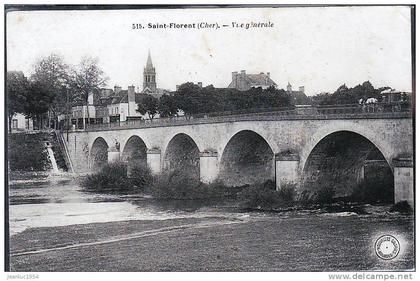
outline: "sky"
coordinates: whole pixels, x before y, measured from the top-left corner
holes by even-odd
[[[76,65],[83,56],[98,57],[100,66],[109,78],[108,87],[118,85],[126,89],[130,84],[142,88],[143,71],[149,49],[157,74],[157,87],[173,90],[179,84],[186,82],[202,82],[204,86],[212,84],[216,87],[227,87],[231,80],[231,72],[245,70],[249,73],[270,72],[273,80],[283,89],[289,81],[295,89],[304,85],[307,96],[323,92],[332,92],[344,83],[350,87],[368,80],[376,87],[389,86],[398,90],[411,91],[411,28],[410,7],[294,7],[290,8],[179,9],[118,10],[96,11],[16,11],[7,13],[7,70],[22,71],[29,76],[37,59],[52,53],[62,55],[67,63]],[[217,29],[147,29],[147,23],[155,24],[184,23],[216,23],[228,26]],[[232,23],[271,22],[273,27],[257,28],[232,28]],[[133,24],[141,24],[145,29],[132,29]]]

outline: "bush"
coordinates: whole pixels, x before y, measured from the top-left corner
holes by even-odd
[[[394,198],[394,194],[392,182],[392,179],[376,178],[372,180],[368,179],[357,185],[353,191],[351,198],[354,201],[361,203],[368,203],[372,204],[377,203],[392,203]]]
[[[195,191],[195,190],[199,185],[199,181],[191,177],[186,176],[178,171],[174,171],[169,173],[160,175],[154,179],[153,184],[148,191],[151,195],[157,198],[164,198],[183,199],[188,198],[189,194]]]
[[[51,164],[49,159],[47,149],[46,151],[43,140],[47,138],[47,134],[43,133],[27,134],[21,133],[23,134],[10,134],[8,140],[8,156],[9,166],[11,171],[47,171],[51,169]]]
[[[280,196],[284,201],[289,202],[295,201],[296,197],[296,192],[297,186],[296,184],[288,183],[283,185],[282,185],[280,190],[278,191],[280,194]]]
[[[273,209],[281,207],[285,207],[290,206],[293,201],[295,197],[295,185],[291,184],[286,185],[279,191],[275,190],[275,186],[274,182],[270,181],[266,181],[265,183],[252,185],[246,188],[238,194],[242,207],[254,209],[254,208],[263,209]]]
[[[82,187],[88,190],[103,191],[126,191],[132,189],[133,186],[130,181],[127,175],[127,164],[123,162],[113,162],[107,164],[98,171],[94,173],[83,178],[81,182]]]
[[[402,201],[395,204],[391,207],[390,212],[398,212],[402,214],[411,214],[413,213],[413,209],[412,208],[407,201]]]
[[[153,183],[147,191],[149,193],[155,198],[178,199],[188,200],[195,199],[205,199],[226,197],[232,195],[236,189],[226,187],[221,181],[216,181],[210,184],[206,184],[201,182],[196,178],[184,174],[180,171],[173,171],[169,173],[160,175],[154,179]]]
[[[151,170],[147,165],[142,164],[134,166],[130,170],[129,177],[132,184],[137,187],[140,188],[144,188],[149,186],[153,184],[153,178]]]
[[[318,203],[322,205],[327,204],[331,204],[333,201],[335,195],[335,191],[334,186],[330,185],[323,185],[319,187],[315,194],[315,195],[314,199],[316,203]]]
[[[320,204],[321,206],[325,204],[331,204],[334,200],[335,193],[335,189],[333,185],[325,184],[316,184],[314,185],[306,185],[302,188],[302,192],[299,195],[298,201],[303,205],[307,205]]]

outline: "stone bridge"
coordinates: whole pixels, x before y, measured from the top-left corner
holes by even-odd
[[[198,119],[167,119],[113,125],[92,126],[85,130],[68,132],[67,148],[76,172],[87,172],[97,169],[109,161],[121,160],[128,161],[129,165],[147,164],[155,174],[178,169],[188,173],[209,184],[217,179],[234,186],[271,180],[275,181],[278,189],[288,183],[296,183],[299,187],[323,184],[333,184],[337,190],[337,195],[346,195],[369,174],[364,171],[375,163],[384,171],[376,174],[380,179],[386,177],[390,178],[395,202],[406,200],[413,204],[413,120],[410,112],[389,113],[300,116],[283,116],[272,114],[261,114],[202,118]]]

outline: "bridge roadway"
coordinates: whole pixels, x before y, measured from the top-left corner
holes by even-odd
[[[66,143],[70,157],[76,172],[92,171],[110,161],[121,160],[128,161],[129,165],[147,164],[156,175],[164,171],[179,170],[188,171],[205,182],[211,182],[217,179],[231,185],[249,184],[270,179],[275,181],[278,189],[289,183],[297,184],[301,188],[323,184],[334,184],[337,188],[337,195],[348,195],[355,186],[364,180],[366,161],[386,163],[385,172],[391,174],[395,202],[406,200],[413,204],[413,120],[411,112],[352,113],[320,114],[298,114],[294,111],[282,111],[222,116],[205,116],[188,119],[184,117],[149,120],[128,121],[119,123],[90,125],[84,130],[71,131]]]

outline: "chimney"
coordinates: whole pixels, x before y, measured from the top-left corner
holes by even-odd
[[[270,72],[267,72],[267,77],[270,78]]]
[[[245,75],[246,74],[246,70],[241,70],[241,75]]]
[[[239,74],[237,73],[239,72],[236,71],[232,72],[232,81],[236,81],[236,76]]]
[[[198,85],[201,89],[202,87],[202,82],[197,82]]]
[[[287,92],[292,92],[292,87],[290,83],[288,83],[287,88]]]
[[[135,102],[135,87],[133,84],[132,86],[128,86],[128,102]]]
[[[300,92],[304,93],[304,86],[300,86],[299,89]]]
[[[120,86],[115,85],[114,88],[114,90],[115,94],[119,93],[122,89]]]

